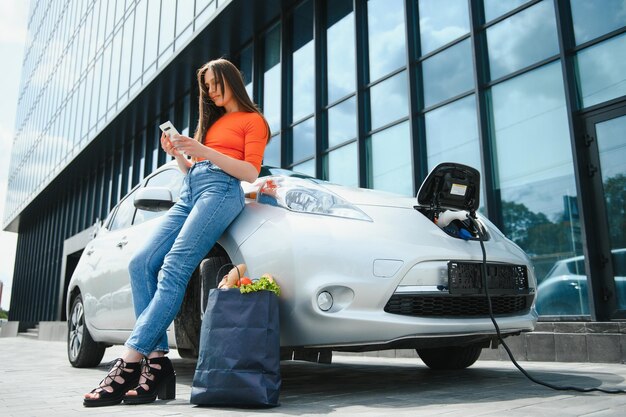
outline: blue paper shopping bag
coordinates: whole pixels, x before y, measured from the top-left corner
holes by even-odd
[[[272,291],[260,291],[243,294],[236,288],[231,289],[212,289],[209,294],[206,310],[202,322],[199,355],[193,380],[190,403],[199,405],[257,407],[269,407],[279,405],[279,394],[281,385],[280,364],[280,342],[278,297]]]

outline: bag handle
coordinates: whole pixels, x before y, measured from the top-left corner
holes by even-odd
[[[238,282],[241,278],[241,273],[237,265],[235,265],[231,263],[226,263],[219,268],[216,275],[216,281],[215,288],[217,289],[218,285],[219,285],[221,273],[224,268],[229,266],[232,267],[236,268],[239,276]],[[206,308],[204,295],[202,295],[201,298],[201,304],[200,308],[203,316]]]
[[[226,263],[219,268],[217,273],[216,276],[216,288],[218,287],[220,280],[221,272],[224,268],[228,266],[233,267],[237,270],[238,276],[239,277],[237,281],[239,282],[240,281],[242,277],[241,272],[238,267],[238,266],[231,263]]]

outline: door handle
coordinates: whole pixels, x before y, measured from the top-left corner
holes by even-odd
[[[123,248],[128,242],[128,241],[125,236],[121,241],[118,242],[116,246],[120,248]]]
[[[88,256],[92,255],[95,251],[93,248],[89,248],[86,253],[87,257]]]

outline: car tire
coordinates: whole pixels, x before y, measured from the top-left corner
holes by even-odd
[[[416,349],[419,356],[428,367],[435,370],[455,370],[464,369],[474,364],[478,359],[482,350],[482,345],[471,345],[467,346],[452,346],[436,348],[428,348]]]
[[[68,319],[67,353],[69,361],[73,367],[82,368],[94,367],[100,364],[105,352],[106,346],[101,343],[95,342],[91,336],[85,322],[84,307],[81,295],[80,294],[74,298]]]
[[[198,357],[199,349],[200,333],[203,313],[202,306],[206,306],[209,292],[211,288],[217,288],[216,275],[220,267],[231,262],[226,253],[220,247],[214,247],[193,274],[188,285],[183,303],[179,312],[175,319],[175,332],[179,355],[184,358],[195,359]]]

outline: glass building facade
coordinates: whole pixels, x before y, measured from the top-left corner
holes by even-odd
[[[19,232],[10,319],[26,322],[64,319],[64,289],[80,251],[68,252],[71,239],[91,227],[146,175],[168,160],[159,147],[159,123],[169,119],[184,133],[194,132],[197,115],[195,70],[209,59],[224,56],[234,61],[243,73],[249,93],[262,109],[274,134],[263,163],[288,168],[329,181],[414,196],[426,174],[440,162],[453,161],[474,166],[482,173],[481,211],[532,258],[540,284],[566,277],[576,299],[553,288],[539,309],[544,319],[608,320],[626,318],[626,77],[626,0],[607,0],[601,3],[582,0],[267,0],[34,0],[29,21],[30,42],[25,54],[3,229]]]

